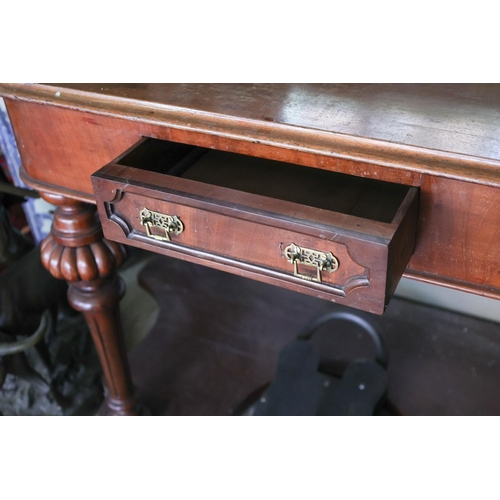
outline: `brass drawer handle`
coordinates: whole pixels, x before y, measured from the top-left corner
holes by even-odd
[[[301,278],[309,281],[322,282],[321,274],[323,270],[330,273],[335,271],[339,268],[339,263],[336,257],[330,252],[326,253],[310,249],[299,247],[293,243],[284,248],[284,256],[288,261],[294,265],[294,275]],[[300,273],[298,269],[298,265],[299,263],[307,266],[316,268],[317,273],[316,276]]]
[[[140,211],[141,225],[145,226],[148,237],[162,241],[171,241],[170,233],[177,235],[181,234],[184,229],[184,225],[178,216],[171,216],[150,210],[145,207]],[[155,227],[165,231],[165,237],[161,234],[154,234],[151,229]]]

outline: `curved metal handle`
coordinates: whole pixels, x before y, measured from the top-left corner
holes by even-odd
[[[47,309],[43,314],[39,325],[34,334],[27,338],[22,340],[10,343],[0,343],[0,356],[10,355],[26,351],[26,350],[35,345],[42,339],[44,335],[52,326],[52,319],[49,311]]]
[[[303,329],[303,331],[296,337],[301,340],[309,340],[320,327],[329,321],[340,320],[348,321],[361,327],[371,338],[376,348],[376,361],[386,369],[388,365],[388,354],[386,345],[381,335],[373,325],[361,316],[357,314],[345,311],[341,312],[334,312],[326,314],[315,319]]]

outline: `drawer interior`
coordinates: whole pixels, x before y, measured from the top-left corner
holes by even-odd
[[[300,204],[386,223],[391,223],[411,187],[407,186],[353,176],[271,160],[264,159],[148,138],[116,160],[114,164],[151,171],[236,190]]]

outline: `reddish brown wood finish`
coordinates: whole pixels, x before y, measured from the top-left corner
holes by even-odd
[[[410,262],[409,270],[430,275],[446,276],[449,280],[456,280],[455,288],[461,289],[460,282],[474,283],[481,294],[498,294],[500,287],[500,189],[434,177],[426,176],[422,182],[420,218],[416,251]]]
[[[497,245],[500,228],[500,85],[101,85],[46,85],[0,84],[0,95],[4,96],[18,142],[28,184],[41,190],[95,203],[89,176],[144,136],[275,160],[414,186],[421,188],[417,245],[405,276],[500,299],[500,253]],[[48,265],[58,274],[76,277],[96,269],[86,250],[70,252],[58,247]],[[395,233],[393,247],[389,246],[389,258],[398,272],[405,264],[395,249],[404,247],[405,231]],[[84,304],[92,302],[90,296],[98,293],[97,288],[84,290],[78,285],[73,288]],[[187,255],[171,250],[171,254],[189,260],[200,258],[210,260],[210,254]],[[109,295],[119,295],[119,286],[108,281]],[[241,275],[256,277],[260,271],[249,266]],[[226,270],[232,263],[218,261],[212,266]],[[388,276],[386,294],[395,286],[395,280]],[[304,291],[298,283],[293,289]]]
[[[18,141],[28,184],[41,190],[56,192],[87,201],[94,201],[90,179],[90,175],[140,139],[142,135],[268,158],[340,172],[421,187],[419,229],[416,250],[403,276],[500,299],[498,264],[500,257],[494,244],[486,248],[482,241],[490,241],[500,226],[500,211],[493,208],[500,203],[500,169],[495,158],[495,138],[491,137],[498,122],[484,122],[495,113],[495,92],[500,92],[496,86],[474,86],[455,90],[439,86],[406,88],[409,108],[405,108],[401,92],[393,87],[403,116],[410,119],[413,112],[422,121],[421,134],[430,146],[435,131],[432,127],[440,123],[444,134],[450,134],[469,119],[468,111],[475,115],[484,128],[484,138],[477,132],[473,143],[465,137],[463,146],[441,135],[440,144],[450,149],[450,154],[413,149],[411,162],[404,152],[396,158],[396,150],[401,146],[390,143],[374,145],[369,141],[364,142],[365,152],[373,151],[372,162],[347,160],[355,155],[348,145],[353,138],[333,137],[329,151],[314,150],[311,144],[316,131],[292,130],[283,126],[279,132],[294,133],[294,146],[275,131],[266,131],[274,141],[260,139],[255,136],[267,122],[250,123],[239,121],[233,116],[230,121],[233,133],[222,133],[213,123],[203,129],[201,121],[180,123],[183,116],[194,119],[189,109],[174,109],[140,103],[142,112],[134,116],[125,115],[125,101],[119,101],[120,113],[104,95],[95,101],[83,91],[77,92],[77,97],[67,94],[65,104],[48,94],[49,87],[4,86],[0,87],[4,94],[27,100],[6,99],[7,105]],[[454,148],[472,147],[490,147],[487,168],[482,159],[452,155]],[[379,157],[388,147],[394,156],[391,165]],[[474,207],[464,218],[462,209],[463,202]],[[342,152],[336,149],[337,139],[345,139]],[[369,117],[368,99],[366,95],[362,100]],[[422,100],[424,112],[419,112],[415,104]],[[443,88],[451,91],[439,99]],[[301,103],[307,116],[307,100]],[[254,135],[245,137],[249,126]],[[475,203],[476,195],[486,203]],[[426,112],[434,119],[425,121]],[[88,112],[70,108],[93,109]],[[401,120],[398,131],[405,129]],[[414,103],[411,92],[417,92]],[[420,127],[415,123],[412,127],[417,131]],[[46,98],[48,104],[39,104]],[[448,177],[464,180],[459,182]]]
[[[221,264],[230,272],[292,289],[298,289],[304,293],[379,314],[383,313],[414,248],[418,201],[417,189],[410,188],[392,222],[387,223],[291,202],[195,181],[188,178],[180,178],[112,163],[92,176],[100,216],[106,236],[113,240],[219,268]],[[304,248],[333,253],[340,263],[337,272],[322,272],[322,283],[308,282],[294,275],[293,265],[284,258],[284,248],[292,243]],[[159,242],[149,238],[140,222],[139,214],[143,208],[179,217],[184,225],[184,232],[172,236],[172,242]],[[355,201],[359,196],[359,189],[352,189]],[[347,183],[340,191],[351,191]],[[311,270],[302,269],[298,271],[311,274]],[[333,184],[341,181],[334,175]],[[284,192],[283,186],[278,186],[278,192]],[[311,201],[318,202],[314,192]],[[281,174],[281,166],[274,166]],[[254,187],[260,183],[253,180]],[[229,161],[239,161],[230,157]]]
[[[219,149],[235,146],[235,142],[248,143],[256,156],[266,156],[257,152],[262,146],[271,145],[283,150],[308,151],[319,157],[332,156],[383,165],[399,170],[420,172],[477,182],[499,184],[500,153],[500,85],[392,84],[105,84],[1,84],[0,94],[24,100],[129,119],[137,122],[164,125],[191,133],[197,131],[213,135],[213,146]]]
[[[54,191],[88,201],[94,201],[90,175],[111,161],[128,148],[132,146],[144,136],[260,157],[371,178],[410,185],[419,185],[421,176],[419,172],[395,170],[364,162],[351,161],[331,155],[320,155],[305,150],[279,147],[275,145],[230,137],[220,137],[211,131],[201,131],[197,129],[174,128],[169,124],[161,125],[129,120],[21,101],[6,100],[7,106],[16,136],[24,167],[32,185],[39,184],[40,189],[49,187]],[[54,184],[54,175],[58,175],[58,182]]]
[[[115,273],[124,260],[125,250],[121,244],[104,239],[95,207],[56,195],[41,194],[46,200],[57,205],[51,233],[41,245],[41,258],[44,265],[55,277],[69,282],[68,298],[71,305],[85,316],[104,371],[107,386],[106,403],[111,415],[135,415],[141,410],[132,395],[132,386],[126,353],[122,339],[119,309],[118,305],[125,292],[123,281]]]

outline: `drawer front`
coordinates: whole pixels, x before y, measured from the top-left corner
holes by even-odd
[[[279,272],[291,277],[296,273],[301,274],[303,280],[324,284],[332,293],[344,296],[355,287],[369,285],[369,269],[357,263],[350,255],[347,244],[339,241],[326,241],[324,233],[322,238],[313,234],[304,234],[298,229],[294,231],[212,212],[180,204],[121,191],[119,195],[119,199],[105,205],[106,218],[122,227],[123,235],[128,241],[147,242],[160,248],[183,247],[200,250],[239,261],[253,264]],[[386,260],[386,247],[367,244],[361,240],[357,245],[359,252],[365,251],[371,256],[364,260],[372,263]],[[166,224],[163,220],[152,224],[148,222],[151,218],[162,219],[161,215],[177,218],[182,226],[182,232],[176,234],[178,228],[170,232],[164,229]],[[308,250],[320,254],[307,260]],[[297,272],[290,260],[297,264]],[[105,228],[110,226],[105,221]]]
[[[93,175],[92,180],[104,233],[108,239],[205,265],[379,314],[383,313],[390,297],[413,251],[417,210],[417,191],[411,187],[393,222],[383,223],[291,203],[186,179],[138,169],[112,163]]]

